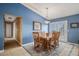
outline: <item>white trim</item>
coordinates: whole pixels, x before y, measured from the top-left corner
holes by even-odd
[[[78,44],[70,42],[67,42],[74,45],[78,45]]]
[[[0,50],[0,53],[4,52],[4,50]]]
[[[33,44],[33,42],[29,42],[31,43],[24,44],[21,46],[26,46],[30,44]]]
[[[74,43],[70,42],[66,41],[68,42],[60,41],[61,42],[68,43],[72,45],[79,45],[79,44]]]
[[[25,3],[20,3],[23,5],[33,11],[45,18],[46,18],[46,16],[42,14],[42,13],[35,9],[31,6],[30,5]]]

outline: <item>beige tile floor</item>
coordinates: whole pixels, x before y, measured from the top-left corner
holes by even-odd
[[[17,40],[12,39],[10,40],[6,40],[4,46],[4,52],[0,53],[0,56],[30,56],[30,55],[23,47],[19,46],[17,42],[15,41]]]
[[[26,51],[25,50],[23,47],[16,47],[18,48],[7,49],[9,50],[4,50],[4,52],[0,54],[0,56],[30,56],[30,54]]]

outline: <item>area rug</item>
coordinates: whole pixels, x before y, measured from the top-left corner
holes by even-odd
[[[25,50],[28,51],[29,54],[33,56],[69,56],[72,51],[73,45],[71,44],[66,43],[62,42],[60,42],[58,48],[57,46],[54,50],[53,48],[52,50],[49,54],[47,51],[37,52],[34,50],[34,44],[32,43],[25,46],[24,47]]]

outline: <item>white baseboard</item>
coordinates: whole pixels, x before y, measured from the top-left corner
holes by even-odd
[[[73,43],[69,42],[74,45],[78,45],[79,44]]]
[[[33,42],[29,42],[31,43],[24,44],[21,46],[27,46],[25,45],[33,44]]]
[[[21,45],[24,46],[31,44],[35,44],[32,42],[29,43]],[[64,42],[67,43],[75,45],[77,45],[79,44],[68,42]],[[61,41],[60,40],[60,42],[61,42]]]
[[[70,42],[66,41],[68,42],[63,41],[59,41],[61,42],[68,43],[74,45],[78,45],[78,44]]]
[[[4,52],[4,50],[0,50],[0,53]]]

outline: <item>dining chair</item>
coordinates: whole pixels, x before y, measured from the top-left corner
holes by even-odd
[[[41,44],[43,43],[43,39],[42,36],[43,38],[42,32],[39,32],[39,39]]]
[[[39,37],[39,32],[33,32],[34,44],[34,49],[38,50],[39,52],[42,48],[42,40],[40,36]]]
[[[53,33],[51,33],[50,45],[50,48],[55,48],[55,34]]]
[[[45,33],[46,37],[49,36],[49,33],[45,32],[47,33]]]
[[[39,44],[39,36],[38,32],[33,32],[34,44],[34,48],[36,48]]]
[[[59,46],[59,42],[60,32],[58,32],[57,31],[56,36],[55,40],[56,38],[55,45],[58,46]]]
[[[52,37],[54,41],[54,47],[58,46],[59,44],[59,40],[60,32],[54,32],[52,33],[53,37]]]

